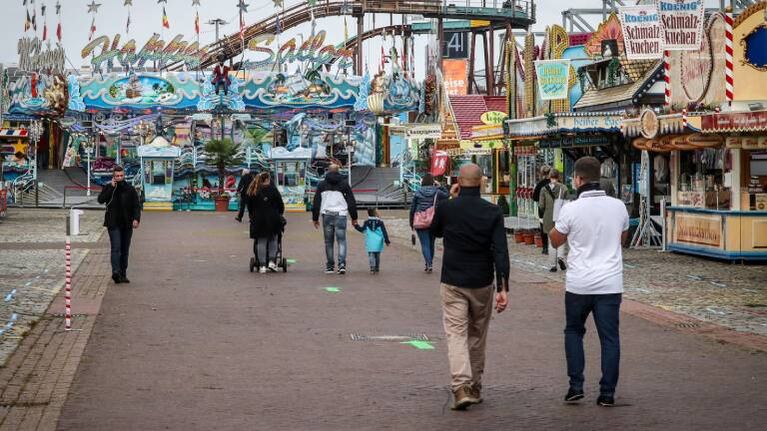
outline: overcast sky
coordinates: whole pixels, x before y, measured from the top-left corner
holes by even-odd
[[[101,5],[96,16],[96,36],[105,35],[113,38],[116,32],[122,35],[121,45],[129,39],[135,39],[139,50],[153,33],[161,33],[166,41],[178,34],[184,34],[189,42],[194,40],[194,20],[196,7],[192,7],[193,0],[167,0],[167,4],[158,4],[158,0],[132,0],[133,7],[124,6],[125,0],[97,0]],[[88,5],[93,0],[59,0],[61,4],[61,17],[63,28],[63,44],[68,57],[74,65],[79,66],[84,62],[80,56],[80,51],[88,42],[89,29],[93,14],[88,14]],[[23,6],[24,0],[0,0],[3,12],[0,16],[0,63],[18,63],[17,39],[24,35],[24,24],[27,7]],[[200,0],[199,14],[202,24],[200,40],[203,45],[215,41],[214,27],[205,23],[214,18],[221,18],[231,23],[221,28],[222,35],[236,33],[238,29],[238,0]],[[542,30],[548,25],[561,23],[561,13],[565,5],[569,8],[601,8],[602,2],[598,0],[541,0],[536,2],[538,14],[534,30]],[[27,4],[33,2],[37,10],[38,35],[42,37],[43,21],[40,10],[44,3],[47,7],[48,35],[54,38],[58,18],[55,14],[56,0],[27,0]],[[273,0],[245,0],[249,6],[245,23],[253,24],[276,12]],[[317,29],[328,31],[328,42],[335,44],[343,39],[343,18],[334,18],[317,19]],[[366,58],[372,69],[376,67],[381,46],[376,42],[365,43]],[[310,33],[310,26],[306,24],[286,32],[280,37],[283,42],[290,37]],[[162,7],[165,6],[170,23],[170,30],[162,29]],[[348,17],[348,35],[353,36],[356,28],[354,19]],[[389,23],[389,16],[377,15],[377,26]],[[124,34],[129,10],[131,14],[131,29],[128,37]],[[285,6],[289,7],[306,0],[284,0]],[[706,0],[708,6],[719,6],[719,0]],[[372,28],[372,16],[366,19],[366,29]],[[451,3],[461,4],[468,0],[450,0]],[[394,23],[400,23],[400,17],[394,17]],[[598,22],[600,17],[593,17],[592,22]],[[469,0],[474,3],[482,0]],[[423,63],[417,61],[418,67]],[[635,1],[624,1],[628,4]]]

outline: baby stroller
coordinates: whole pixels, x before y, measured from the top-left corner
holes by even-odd
[[[282,269],[282,272],[286,273],[288,268],[287,258],[283,255],[283,244],[282,242],[286,224],[286,219],[283,217],[281,218],[282,226],[277,236],[277,248],[275,260],[277,267]],[[257,268],[261,266],[257,255],[255,255],[250,258],[249,266],[250,272],[255,272]]]

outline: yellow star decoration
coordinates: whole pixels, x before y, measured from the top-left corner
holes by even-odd
[[[24,143],[20,140],[16,143],[11,145],[14,147],[13,154],[20,152],[24,154],[26,154],[28,144]]]

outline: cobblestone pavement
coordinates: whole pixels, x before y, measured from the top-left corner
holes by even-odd
[[[43,210],[10,208],[7,217],[0,222],[0,365],[4,364],[16,348],[23,336],[27,334],[44,313],[64,283],[65,259],[64,251],[66,210]],[[106,247],[97,243],[103,232],[103,211],[86,211],[81,218],[81,235],[73,237],[72,267],[74,272],[93,247]]]
[[[624,269],[625,297],[662,309],[726,327],[737,331],[767,336],[767,266],[733,264],[673,253],[662,253],[656,250],[624,250]],[[541,249],[528,245],[516,244],[510,236],[509,245],[513,268],[534,273],[549,280],[564,282],[564,272],[551,273],[552,257],[541,255]],[[389,212],[384,215],[390,235],[396,236],[402,241],[410,242],[410,230],[404,212]]]
[[[599,371],[598,346],[592,324],[587,335],[587,399],[578,407],[561,404],[566,381],[562,343],[563,295],[551,287],[562,284],[518,269],[510,310],[491,321],[484,403],[464,413],[450,412],[446,347],[442,328],[437,275],[423,273],[418,251],[400,239],[383,253],[380,275],[369,275],[362,235],[349,231],[349,275],[322,275],[323,251],[321,233],[311,228],[306,214],[289,215],[284,245],[287,257],[295,260],[287,274],[252,274],[246,269],[251,247],[244,225],[234,223],[230,214],[147,214],[134,242],[130,285],[110,286],[62,412],[59,430],[121,429],[394,430],[499,429],[659,429],[680,430],[761,429],[767,419],[764,386],[767,377],[766,352],[752,351],[660,326],[629,314],[622,314],[622,366],[617,409],[603,409],[594,405]],[[420,350],[400,342],[412,337],[428,339],[433,349]]]

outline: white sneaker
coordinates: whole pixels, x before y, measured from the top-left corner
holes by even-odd
[[[273,272],[277,272],[278,268],[277,264],[274,262],[270,262],[268,265],[268,269]]]
[[[261,266],[259,269],[259,273],[262,273],[263,274],[267,272],[267,268],[265,266]]]

